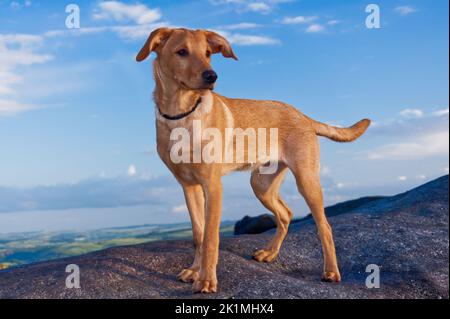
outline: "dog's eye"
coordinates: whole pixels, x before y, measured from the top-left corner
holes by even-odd
[[[176,52],[178,55],[183,57],[188,56],[189,53],[188,52],[186,49],[182,49]]]
[[[212,54],[211,51],[207,50],[209,51],[206,51],[206,56],[208,59],[211,55]]]

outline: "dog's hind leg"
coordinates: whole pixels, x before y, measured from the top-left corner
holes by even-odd
[[[332,282],[339,282],[341,278],[337,264],[337,260],[331,226],[329,224],[325,215],[323,204],[323,197],[319,179],[319,174],[301,174],[296,176],[299,190],[310,208],[311,212],[316,224],[321,242],[324,258],[324,272],[322,278],[323,281]]]
[[[198,279],[201,262],[201,249],[203,240],[205,217],[205,209],[204,211],[205,203],[204,194],[201,185],[184,185],[183,188],[187,205],[191,219],[194,243],[195,247],[195,255],[193,265],[189,268],[185,269],[178,274],[178,279],[184,282],[193,282]]]
[[[331,227],[328,222],[325,213],[323,201],[323,194],[320,181],[320,153],[318,141],[316,136],[312,136],[307,143],[308,147],[303,147],[293,152],[289,158],[289,166],[296,179],[297,186],[300,193],[301,193],[310,209],[317,227],[319,237],[321,241],[324,259],[324,271],[322,277],[322,281],[333,282],[340,282],[341,276],[338,267],[332,231]]]
[[[268,245],[265,249],[256,251],[253,256],[256,261],[263,262],[271,262],[276,258],[278,254],[283,241],[288,231],[288,227],[293,216],[292,212],[279,195],[279,189],[284,179],[287,168],[284,164],[280,163],[277,172],[274,174],[260,174],[259,170],[255,170],[252,174],[251,183],[254,193],[264,206],[274,214],[276,218],[277,226],[276,233]]]

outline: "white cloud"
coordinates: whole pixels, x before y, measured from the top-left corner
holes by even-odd
[[[448,130],[448,124],[449,108],[432,111],[426,111],[418,109],[405,109],[399,113],[400,117],[380,122],[374,121],[369,131],[370,133],[384,134],[409,137],[412,135],[421,134],[432,131],[434,132],[442,130]]]
[[[183,204],[176,206],[172,207],[171,211],[174,213],[184,213],[188,212],[188,209],[186,205],[184,204]]]
[[[66,30],[55,30],[47,31],[43,36],[51,38],[51,37],[74,36],[79,36],[97,34],[105,32],[113,32],[117,34],[121,39],[128,40],[140,40],[148,37],[151,32],[157,28],[162,27],[170,27],[169,23],[163,22],[157,22],[157,23],[142,25],[128,25],[88,27],[84,27],[80,29]]]
[[[14,93],[14,92],[11,88],[6,86],[1,86],[0,84],[0,95],[10,95]]]
[[[216,32],[226,38],[231,44],[239,46],[265,45],[276,45],[281,43],[279,40],[268,36],[258,35],[251,35],[238,33],[234,33],[222,30],[210,30]]]
[[[318,18],[318,16],[297,16],[293,17],[286,17],[280,22],[283,24],[289,25],[304,24],[309,24],[317,20]]]
[[[0,67],[0,96],[5,95],[13,95],[15,92],[12,86],[17,83],[21,82],[22,78],[16,74],[12,73],[9,69],[5,68],[1,69]],[[1,56],[1,51],[0,54]]]
[[[405,160],[418,159],[441,155],[449,155],[449,133],[448,129],[444,131],[414,136],[409,140],[404,142],[394,143],[385,145],[367,153],[368,159],[373,160],[387,159],[396,160]]]
[[[65,30],[47,32],[46,35],[51,36],[76,35],[86,35],[105,32],[114,32],[121,38],[125,40],[139,40],[147,38],[151,31],[157,28],[165,26],[168,27],[172,27],[164,22],[157,23],[146,25],[136,25],[116,26],[98,27],[84,28],[76,30],[64,31]],[[228,39],[232,44],[244,46],[257,45],[273,45],[282,43],[279,40],[268,36],[258,35],[251,35],[224,31],[225,27],[223,30],[214,30]]]
[[[23,1],[11,1],[9,5],[12,10],[21,10],[23,8],[29,7],[33,4],[32,3],[30,0],[27,0]]]
[[[12,116],[30,110],[38,108],[39,107],[11,98],[18,95],[14,87],[25,80],[18,74],[18,68],[22,66],[30,66],[36,64],[41,64],[52,60],[54,57],[48,54],[39,53],[43,40],[42,36],[22,34],[0,34],[0,116]]]
[[[404,160],[419,159],[437,156],[444,156],[449,154],[449,134],[448,109],[444,109],[432,112],[428,112],[417,109],[406,109],[400,113],[399,119],[394,119],[384,122],[378,122],[369,130],[369,134],[376,135],[388,136],[392,142],[381,146],[365,153],[365,157],[372,160],[388,159],[395,160]]]
[[[23,104],[19,102],[12,100],[4,100],[0,99],[0,117],[5,116],[11,116],[16,115],[23,112],[39,108],[38,106]]]
[[[106,1],[98,3],[98,7],[92,17],[97,20],[113,20],[121,22],[128,22],[130,21],[140,25],[149,24],[153,23],[159,20],[162,16],[160,11],[158,8],[154,9],[151,9],[145,5],[141,4],[127,4],[117,1]]]
[[[262,2],[256,2],[248,4],[248,9],[251,11],[259,12],[263,13],[267,13],[271,11],[271,7],[266,3]]]
[[[394,9],[395,13],[396,12],[403,16],[404,16],[417,12],[417,11],[418,10],[411,6],[399,6]]]
[[[210,2],[216,5],[222,5],[231,6],[238,12],[245,12],[249,11],[256,12],[262,14],[268,14],[272,12],[278,5],[284,3],[290,2],[293,0],[261,0],[257,1],[253,0],[210,0]]]
[[[418,109],[405,109],[400,112],[400,115],[405,118],[420,118],[424,116],[424,112],[422,110]]]
[[[239,30],[254,29],[262,27],[262,25],[254,23],[244,22],[241,23],[226,25],[218,27],[218,29],[227,30]]]
[[[137,174],[137,170],[135,164],[134,166],[133,164],[129,166],[127,170],[127,175],[130,177],[132,177],[136,175]]]
[[[425,111],[418,109],[406,109],[400,112],[400,114],[402,117],[411,119],[412,118],[433,117],[441,117],[448,116],[449,114],[449,110],[447,107],[446,109],[442,109],[427,113]]]
[[[339,24],[341,22],[338,20],[331,20],[327,22],[327,25],[332,26]]]
[[[242,46],[274,45],[277,45],[281,43],[281,41],[272,37],[268,36],[260,35],[255,35],[243,34],[238,32],[236,33],[226,31],[222,30],[214,30],[217,32],[227,38],[230,43],[235,45]],[[156,28],[169,25],[164,23],[155,24],[142,26],[117,26],[108,28],[106,31],[112,31],[116,33],[119,37],[125,40],[133,40],[147,38],[150,32]],[[93,33],[96,30],[92,30]]]
[[[324,31],[325,28],[320,24],[313,24],[309,26],[306,30],[307,33],[318,33]]]
[[[139,25],[137,26],[121,26],[111,27],[111,31],[115,32],[120,38],[127,40],[134,40],[147,38],[151,32],[157,28],[164,26],[168,26],[164,23],[159,23],[161,24],[142,25],[144,26]]]
[[[443,109],[432,112],[432,116],[438,117],[447,116],[449,115],[449,108],[445,108],[447,109]]]
[[[43,39],[42,37],[38,35],[20,34],[0,34],[0,43],[15,44],[19,44],[22,46],[24,46],[32,44],[41,43]]]
[[[22,34],[0,34],[0,78],[8,78],[7,82],[11,83],[11,81],[15,83],[19,81],[20,77],[11,72],[18,66],[23,65],[29,65],[47,62],[53,58],[52,55],[36,53],[41,46],[43,39],[41,36]]]
[[[12,1],[10,4],[10,8],[14,10],[20,9],[21,6],[20,6],[19,2],[16,1]]]
[[[38,64],[47,62],[53,59],[53,56],[46,54],[40,54],[36,53],[31,49],[24,48],[16,49],[9,49],[4,47],[2,48],[0,42],[0,71],[7,72],[4,70],[10,70],[20,65],[24,65],[26,66],[34,64]]]
[[[247,35],[236,33],[232,34],[225,35],[227,36],[226,37],[230,42],[232,44],[244,46],[257,45],[276,45],[282,43],[277,39],[271,38],[271,37],[255,35]]]
[[[329,167],[325,165],[321,165],[320,168],[320,173],[322,176],[326,176],[330,175],[331,171],[330,167]]]
[[[408,178],[405,176],[399,176],[398,179],[400,181],[407,181]]]
[[[160,21],[162,16],[159,9],[151,9],[144,5],[140,4],[131,5],[116,1],[108,1],[99,3],[94,14],[94,18],[99,20],[110,19],[120,22],[131,21],[133,24],[106,26],[86,27],[75,30],[57,30],[49,31],[44,34],[45,37],[52,37],[72,35],[86,35],[107,32],[114,32],[121,38],[125,40],[138,40],[146,38],[155,29],[161,27],[173,27],[168,22]],[[252,45],[270,45],[279,44],[280,41],[269,36],[257,35],[250,35],[238,33],[232,33],[227,31],[237,30],[254,29],[261,27],[263,25],[247,22],[244,22],[235,24],[225,25],[218,28],[217,32],[228,38],[232,44],[245,46]],[[226,3],[241,3],[241,0],[227,0]],[[274,1],[268,1],[273,4],[284,1]]]
[[[104,26],[78,29],[75,34],[91,34],[111,31],[116,33],[121,38],[127,40],[133,40],[146,38],[154,29],[165,26],[167,27],[171,26],[166,22],[160,21],[162,14],[159,8],[152,9],[143,4],[128,4],[117,1],[106,1],[98,4],[92,17],[97,20],[112,20],[116,22],[124,23],[124,25]],[[59,35],[57,30],[53,34]]]
[[[286,17],[281,20],[281,23],[287,25],[305,25],[307,26],[305,30],[306,33],[319,33],[325,31],[325,25],[316,21],[319,19],[319,16],[304,16],[300,16]],[[337,20],[331,20],[325,23],[328,26],[333,26],[339,23],[339,21]]]

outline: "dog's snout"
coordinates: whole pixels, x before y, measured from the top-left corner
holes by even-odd
[[[215,83],[216,82],[218,77],[215,71],[211,70],[208,70],[202,73],[202,77],[206,83],[211,84]]]

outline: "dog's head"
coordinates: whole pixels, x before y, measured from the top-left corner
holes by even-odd
[[[148,39],[136,58],[138,62],[145,60],[152,52],[156,52],[157,56],[158,66],[161,72],[168,78],[183,88],[192,90],[201,89],[213,89],[218,76],[211,67],[211,55],[221,52],[224,57],[237,60],[229,42],[222,36],[214,32],[203,30],[193,30],[181,29],[159,28],[151,33]]]

